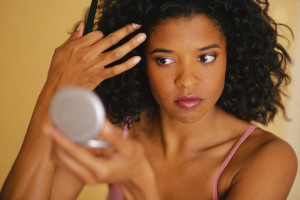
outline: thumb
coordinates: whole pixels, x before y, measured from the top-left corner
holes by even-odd
[[[112,144],[115,148],[119,150],[124,144],[125,139],[124,138],[122,133],[123,131],[121,128],[113,124],[108,120],[106,120],[102,130],[101,133],[101,139],[102,139]]]

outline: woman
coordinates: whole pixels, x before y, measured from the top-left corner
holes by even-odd
[[[280,96],[282,92],[281,86],[289,83],[289,76],[285,73],[286,64],[290,59],[287,52],[277,41],[277,24],[268,15],[268,1],[240,0],[172,0],[167,1],[143,0],[120,0],[118,1],[105,1],[101,6],[102,13],[98,26],[99,30],[83,36],[84,23],[80,24],[77,29],[63,45],[56,49],[51,65],[46,83],[41,93],[20,153],[6,181],[1,194],[3,199],[75,199],[85,184],[109,183],[110,187],[109,199],[282,199],[286,199],[295,177],[297,169],[297,160],[294,152],[288,144],[274,135],[252,125],[254,121],[266,124],[271,121],[279,110],[285,111]],[[69,141],[50,124],[48,117],[48,105],[54,93],[59,89],[68,85],[81,86],[97,92],[104,101],[109,117],[101,133],[102,138],[111,143],[112,147],[108,149],[90,150]]]

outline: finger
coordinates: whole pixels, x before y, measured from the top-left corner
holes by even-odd
[[[77,161],[72,157],[71,157],[58,147],[56,144],[53,148],[53,157],[52,157],[56,164],[61,168],[66,170],[70,172],[80,179],[82,181],[89,184],[92,184],[96,183],[95,177],[93,173],[90,172],[87,168]]]
[[[88,157],[92,157],[87,149],[84,148],[84,147],[77,144],[76,144],[68,139],[64,136],[57,130],[52,129],[51,133],[49,134],[48,132],[48,134],[55,144],[56,145],[60,147],[63,150],[70,155],[71,155],[74,157],[83,157],[87,156]]]
[[[90,152],[96,156],[103,157],[108,157],[117,151],[116,150],[116,149],[112,147],[108,147],[106,148],[85,148],[86,150]],[[50,137],[50,139],[51,139],[53,132],[57,132],[57,128],[56,130],[51,123],[48,123],[43,126],[43,131],[45,134],[46,135]],[[52,146],[58,147],[58,146],[54,141]],[[51,148],[54,149],[53,147]]]
[[[121,46],[113,50],[100,55],[99,58],[102,62],[100,63],[105,66],[114,62],[122,58],[123,57],[138,46],[143,42],[146,40],[146,34],[142,33],[141,33],[137,35],[129,41]]]
[[[73,160],[81,164],[88,169],[94,172],[95,174],[95,170],[99,171],[103,170],[104,171],[106,170],[104,160],[101,160],[89,152],[87,149],[72,142],[59,133],[57,130],[53,130],[49,136],[53,141],[60,149],[64,151],[64,153],[68,155],[69,157],[73,158]]]
[[[101,52],[105,51],[107,49],[116,44],[122,39],[128,35],[132,33],[141,27],[140,25],[136,24],[128,24],[122,28],[110,34],[106,37],[95,44],[93,48],[95,50],[93,51]]]
[[[76,40],[82,37],[83,35],[85,25],[83,21],[78,25],[78,27],[76,29],[68,39],[63,43],[61,47],[63,47],[67,45],[71,42]]]
[[[98,157],[103,157],[107,158],[115,153],[117,151],[112,147],[109,147],[105,148],[90,148],[88,149],[90,153],[91,152],[94,155]]]
[[[102,130],[101,135],[102,139],[108,142],[118,151],[122,151],[127,148],[128,145],[131,145],[131,142],[123,137],[124,130],[120,129],[120,128],[114,125],[108,120],[106,120]]]
[[[98,75],[99,78],[97,80],[103,81],[104,80],[118,75],[132,68],[141,61],[141,57],[137,56],[131,58],[125,62],[122,63],[113,67],[108,68],[100,71],[100,73]]]
[[[104,35],[102,31],[101,31],[95,30],[97,31],[94,31],[90,33],[89,33],[80,39],[80,42],[82,46],[90,46],[94,44],[100,40],[104,38]],[[98,53],[99,55],[99,52]]]

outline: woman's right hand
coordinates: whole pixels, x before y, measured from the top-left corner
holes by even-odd
[[[129,24],[105,37],[101,31],[95,31],[83,36],[84,28],[84,24],[82,21],[76,30],[66,42],[56,49],[50,67],[46,84],[54,86],[56,90],[59,88],[70,85],[79,86],[93,90],[104,80],[119,74],[134,67],[141,59],[139,56],[131,58],[125,62],[110,68],[106,68],[104,67],[120,59],[143,42],[144,42],[147,36],[143,33],[138,34],[126,43],[123,45],[113,50],[104,53],[104,51],[116,44],[125,37],[140,28],[140,25],[136,24]]]

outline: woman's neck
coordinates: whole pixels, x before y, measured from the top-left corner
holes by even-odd
[[[162,150],[163,155],[168,158],[177,157],[181,154],[185,154],[187,152],[198,152],[213,147],[217,143],[220,138],[224,137],[221,133],[226,133],[226,122],[230,115],[221,110],[217,108],[215,108],[200,119],[194,122],[186,123],[175,119],[161,112],[145,117],[147,115],[143,115],[141,118],[140,127],[143,131],[144,134],[138,137],[145,143],[149,144],[152,148],[157,147]]]

